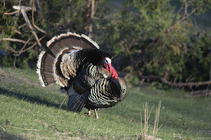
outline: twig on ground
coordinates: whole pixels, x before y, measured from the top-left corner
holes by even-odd
[[[63,104],[67,97],[66,95],[65,97],[60,105],[59,110],[60,110]]]

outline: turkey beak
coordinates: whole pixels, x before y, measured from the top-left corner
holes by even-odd
[[[105,63],[104,66],[110,73],[111,71],[111,64]]]

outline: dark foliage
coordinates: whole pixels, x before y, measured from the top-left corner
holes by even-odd
[[[117,69],[121,70],[126,79],[137,85],[144,76],[159,76],[169,81],[178,82],[192,82],[207,81],[211,80],[211,36],[209,30],[204,31],[197,26],[197,22],[194,18],[194,15],[199,15],[205,12],[210,13],[211,5],[211,1],[207,0],[197,0],[193,1],[187,0],[181,0],[180,2],[173,0],[164,0],[160,1],[154,0],[129,0],[116,2],[110,1],[99,1],[95,0],[95,13],[94,18],[85,22],[85,16],[90,17],[91,10],[86,10],[88,1],[78,0],[67,1],[61,0],[40,1],[35,0],[40,3],[36,3],[37,10],[34,17],[36,25],[42,29],[47,33],[46,37],[40,42],[45,46],[47,40],[54,36],[68,31],[88,34],[84,29],[84,24],[92,25],[92,39],[96,41],[101,47],[114,55],[114,63]],[[25,48],[32,46],[35,40],[27,26],[18,28],[25,23],[22,14],[5,15],[4,13],[13,12],[12,5],[18,5],[18,1],[2,1],[0,8],[0,26],[2,38],[16,38],[29,41]],[[16,51],[20,50],[23,46],[23,43],[0,41],[0,63],[6,66],[12,66],[15,59],[15,66],[22,67],[36,67],[37,56],[40,49],[37,45],[25,52],[20,54],[11,50],[11,48]],[[25,6],[31,6],[31,1],[25,1],[20,3]],[[44,34],[35,29],[39,38]],[[27,12],[29,19],[32,20],[32,12]],[[17,30],[22,34],[17,34]],[[210,29],[206,27],[202,29]]]

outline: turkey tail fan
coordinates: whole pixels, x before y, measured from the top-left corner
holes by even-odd
[[[44,87],[49,85],[53,83],[57,83],[64,87],[68,85],[68,81],[67,77],[63,76],[63,75],[60,68],[60,64],[62,59],[62,55],[67,54],[65,53],[70,53],[70,50],[75,50],[90,49],[99,49],[99,48],[98,44],[85,35],[81,35],[74,33],[68,32],[68,33],[53,37],[52,39],[47,42],[47,46],[49,50],[51,53],[44,51],[41,52],[38,59],[37,66],[37,72],[39,76],[39,78],[41,82]]]
[[[43,87],[44,87],[52,83],[55,83],[55,80],[54,79],[52,66],[55,58],[53,57],[49,54],[44,51],[42,51],[39,56],[37,64],[37,72],[39,76],[39,78]]]

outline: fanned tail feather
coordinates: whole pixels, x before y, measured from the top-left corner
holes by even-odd
[[[42,51],[39,56],[37,64],[37,72],[39,76],[42,86],[47,86],[53,83],[57,83],[64,87],[68,85],[68,81],[69,79],[63,75],[61,70],[60,68],[60,64],[62,60],[62,56],[65,54],[70,52],[70,50],[74,50],[91,49],[89,48],[95,49],[99,49],[99,48],[98,44],[85,35],[81,35],[74,33],[68,32],[68,33],[53,37],[52,39],[47,42],[47,46],[51,52],[51,53],[45,52],[47,51]]]
[[[52,66],[53,68],[52,64],[53,66],[54,58],[49,54],[48,54],[44,51],[42,51],[39,56],[37,66],[37,72],[39,76],[39,78],[43,87],[44,87],[50,84],[55,82],[53,75],[53,71]]]

